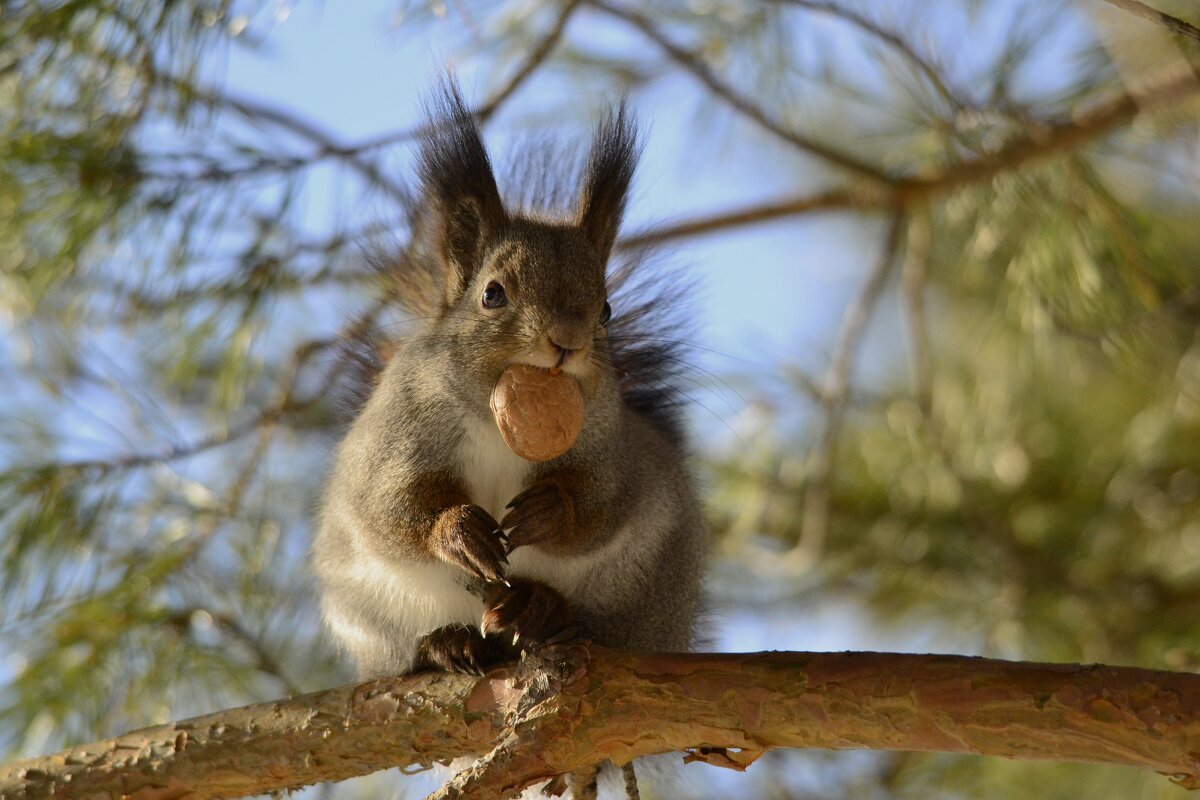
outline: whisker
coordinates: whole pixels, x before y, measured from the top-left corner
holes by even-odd
[[[698,344],[683,338],[637,334],[622,336],[611,336],[607,337],[609,341],[622,343],[651,342],[680,345],[684,349],[693,349],[702,351],[763,370],[770,370],[768,366],[736,356],[731,354]]]
[[[670,393],[679,395],[687,399],[689,403],[698,406],[718,421],[737,438],[740,444],[748,448],[749,444],[736,429],[731,426],[726,419],[688,392],[662,379],[649,379],[645,382],[669,389]],[[699,433],[688,420],[689,427],[694,437]],[[687,416],[683,415],[682,419],[687,422]],[[681,401],[678,406],[684,405]]]
[[[679,365],[684,368],[673,370],[668,373],[671,377],[688,381],[699,388],[710,392],[719,398],[731,412],[736,413],[741,409],[722,392],[717,389],[718,385],[734,395],[744,408],[750,405],[746,398],[729,383],[715,374],[684,359],[664,354],[656,354],[655,357]],[[606,366],[616,369],[624,374],[629,374],[613,361],[596,361]],[[689,371],[701,374],[709,378],[708,382],[699,379],[690,375]]]
[[[680,357],[664,353],[656,356],[706,376],[713,384],[717,384],[733,394],[744,407],[750,405],[747,399],[730,383],[713,372]],[[738,412],[736,405],[715,388],[687,375],[682,369],[678,374],[691,380],[699,386],[708,389],[718,396],[728,406],[731,411]]]

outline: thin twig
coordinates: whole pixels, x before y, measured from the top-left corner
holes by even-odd
[[[525,59],[505,84],[501,87],[475,111],[475,116],[481,124],[487,122],[545,61],[561,39],[567,24],[579,4],[580,0],[568,0],[564,4],[551,27],[528,53]]]
[[[381,187],[392,198],[402,202],[407,195],[403,187],[385,174],[378,165],[363,159],[362,149],[339,143],[334,136],[315,123],[289,110],[270,105],[260,100],[239,96],[213,89],[193,86],[177,78],[161,76],[159,82],[191,95],[197,101],[211,107],[227,109],[253,123],[268,123],[287,130],[315,144],[318,150],[306,156],[288,156],[277,162],[261,160],[247,167],[198,175],[197,179],[226,180],[242,175],[277,168],[282,170],[295,169],[325,158],[337,158],[359,173],[369,184]]]
[[[197,606],[177,610],[171,615],[170,622],[185,630],[195,615],[202,614],[210,618],[214,626],[225,636],[246,648],[254,658],[255,669],[276,679],[283,688],[291,695],[299,695],[302,690],[286,676],[281,664],[266,648],[260,638],[252,634],[231,615]]]
[[[963,186],[980,183],[1035,161],[1078,149],[1129,123],[1138,116],[1162,108],[1169,108],[1200,93],[1200,80],[1188,65],[1173,64],[1168,67],[1139,79],[1137,87],[1129,92],[1120,91],[1092,104],[1082,103],[1057,119],[1037,122],[1024,137],[1016,139],[993,153],[944,168],[940,173],[928,176],[913,176],[897,182],[897,191],[904,202],[921,201]]]
[[[799,542],[788,555],[786,562],[790,570],[801,570],[809,566],[823,548],[827,532],[837,447],[843,424],[857,352],[866,329],[895,265],[904,227],[904,216],[898,213],[891,220],[881,254],[843,316],[822,386],[822,396],[826,417],[821,440],[810,457],[804,501]]]
[[[924,297],[928,274],[931,228],[928,209],[917,209],[910,215],[905,246],[905,256],[901,272],[910,340],[909,361],[911,379],[919,407],[927,417],[931,412],[933,368],[929,329]]]
[[[655,25],[651,19],[636,11],[611,4],[603,0],[586,0],[589,6],[623,21],[637,29],[653,42],[673,60],[690,73],[716,96],[740,113],[784,141],[841,168],[879,184],[889,184],[889,178],[880,168],[858,159],[826,143],[791,129],[720,78],[698,56],[673,41]]]
[[[786,4],[820,13],[826,13],[860,29],[887,45],[904,58],[919,72],[924,75],[930,84],[947,103],[956,109],[969,105],[949,85],[941,71],[926,57],[919,53],[915,46],[900,34],[892,30],[856,11],[826,0],[774,0],[774,2]]]
[[[302,689],[287,676],[279,660],[269,652],[261,639],[251,633],[229,614],[218,614],[210,612],[215,624],[231,639],[240,643],[249,650],[255,661],[255,669],[275,678],[290,695],[302,694]]]
[[[322,385],[305,398],[297,399],[294,394],[302,370],[312,358],[359,335],[369,327],[383,305],[381,300],[335,336],[307,341],[296,347],[280,382],[276,399],[247,420],[187,444],[177,444],[159,452],[137,453],[114,458],[77,461],[54,465],[55,470],[83,475],[129,470],[158,463],[167,463],[191,457],[237,441],[251,434],[276,425],[288,416],[307,409],[326,397],[328,390],[337,380],[346,366],[343,359],[334,365],[326,375]]]
[[[640,800],[641,796],[633,761],[631,761],[622,766],[621,769],[626,796],[625,800]]]
[[[1200,29],[1185,21],[1157,10],[1137,0],[1106,0],[1104,1],[1127,12],[1161,26],[1178,35],[1200,42]]]
[[[259,159],[249,164],[236,167],[222,167],[216,164],[196,172],[146,172],[142,178],[172,182],[191,180],[210,182],[224,182],[253,175],[302,169],[324,158],[339,158],[363,173],[370,183],[382,185],[392,196],[402,198],[404,194],[403,188],[389,179],[374,165],[362,160],[362,156],[368,152],[415,139],[427,129],[422,124],[354,144],[340,144],[314,124],[282,109],[267,106],[258,101],[235,97],[189,86],[180,81],[163,79],[165,83],[195,94],[209,104],[225,106],[249,119],[264,120],[288,129],[318,144],[319,149],[313,154]],[[493,117],[547,59],[561,39],[569,20],[580,0],[567,0],[550,28],[533,47],[510,78],[473,112],[481,124]]]
[[[226,281],[183,288],[169,294],[155,295],[134,287],[125,286],[118,283],[93,281],[90,288],[115,294],[129,307],[125,313],[135,320],[147,314],[159,314],[172,309],[193,307],[203,301],[227,302],[246,301],[249,293],[246,281],[239,276]],[[270,289],[278,296],[322,286],[361,285],[378,279],[378,273],[370,268],[340,269],[332,262],[308,274],[286,273],[270,279]]]

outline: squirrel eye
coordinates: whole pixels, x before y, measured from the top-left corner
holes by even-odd
[[[491,309],[495,309],[503,307],[507,305],[507,298],[504,289],[499,283],[492,281],[487,284],[482,296],[482,305],[486,308]]]
[[[600,324],[603,325],[607,324],[611,318],[612,314],[612,309],[607,299],[604,303],[600,319]]]

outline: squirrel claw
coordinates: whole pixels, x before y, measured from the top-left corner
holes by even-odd
[[[557,480],[547,479],[535,483],[521,492],[507,504],[508,509],[499,524],[506,534],[506,550],[510,553],[519,547],[571,536],[574,516],[570,497]]]
[[[451,624],[425,634],[418,644],[413,666],[414,671],[434,669],[479,676],[483,674],[489,666],[504,659],[503,645],[494,639],[489,640],[483,636],[475,636],[482,631],[474,626]]]
[[[484,509],[472,505],[449,507],[441,512],[433,529],[433,551],[443,560],[484,581],[503,581],[508,562],[505,542],[495,534],[499,526]]]
[[[541,642],[557,634],[569,626],[570,620],[566,602],[558,592],[542,583],[517,579],[506,589],[497,586],[489,587],[484,598],[485,610],[479,627],[490,636],[502,633],[506,641],[511,634],[511,646]]]

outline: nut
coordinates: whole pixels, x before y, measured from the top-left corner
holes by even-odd
[[[556,370],[552,371],[525,364],[514,364],[503,372],[492,392],[490,404],[497,425],[506,444],[520,457],[533,462],[547,461],[563,454],[573,446],[582,428],[584,417],[584,402],[580,388],[575,378]]]

